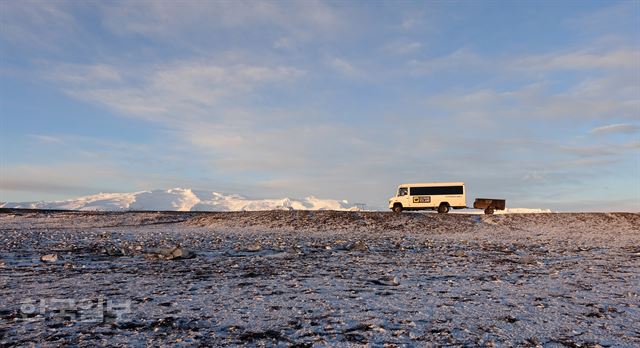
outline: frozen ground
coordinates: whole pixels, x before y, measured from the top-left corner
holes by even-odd
[[[249,345],[307,346],[316,345],[461,346],[640,347],[640,214],[547,214],[469,215],[407,214],[319,211],[277,211],[217,213],[84,213],[22,212],[18,215],[9,210],[0,212],[0,344],[5,346],[37,344],[45,346],[74,345]],[[99,307],[103,317],[90,323],[78,317],[100,301],[110,302]],[[54,263],[39,260],[47,253],[58,256]],[[171,258],[165,248],[175,253],[177,245],[184,258]],[[131,303],[123,315],[113,304]],[[62,305],[60,299],[76,301]]]

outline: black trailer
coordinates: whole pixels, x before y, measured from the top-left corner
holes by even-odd
[[[506,199],[496,199],[480,198],[476,198],[473,205],[473,208],[478,209],[484,209],[485,214],[493,214],[495,210],[504,210],[506,207]]]

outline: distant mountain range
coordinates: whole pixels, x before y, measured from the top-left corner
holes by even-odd
[[[60,201],[46,202],[42,201],[34,202],[0,202],[0,208],[48,209],[59,210],[104,211],[249,211],[272,210],[343,210],[358,211],[362,209],[362,205],[350,204],[345,200],[322,199],[311,196],[301,199],[282,198],[278,199],[251,199],[238,194],[227,194],[208,191],[179,188],[164,190],[157,190],[126,193],[102,193]],[[549,209],[513,208],[508,208],[503,211],[496,211],[496,214],[523,213],[551,213]],[[455,213],[481,214],[483,210],[467,209],[452,212]],[[386,208],[370,207],[364,209],[386,211]]]
[[[122,211],[133,210],[156,211],[238,211],[281,210],[360,210],[345,200],[320,199],[312,196],[301,199],[284,198],[280,199],[252,199],[236,194],[226,194],[214,192],[179,188],[172,189],[134,192],[130,193],[101,193],[62,201],[44,202],[18,202],[0,203],[0,208],[52,209],[94,211]]]

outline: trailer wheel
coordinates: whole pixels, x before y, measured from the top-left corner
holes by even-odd
[[[395,203],[392,209],[394,213],[401,213],[403,209],[402,205],[398,203],[396,205]]]
[[[494,213],[494,208],[491,206],[490,206],[485,209],[484,213],[490,215]]]
[[[448,213],[450,208],[448,204],[446,203],[441,203],[437,210],[439,214],[444,214]]]

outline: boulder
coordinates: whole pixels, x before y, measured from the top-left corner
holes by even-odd
[[[346,248],[347,250],[354,251],[369,251],[369,247],[366,244],[366,243],[360,240],[358,240],[354,242],[347,245]]]
[[[148,258],[152,258],[164,260],[170,260],[189,259],[197,257],[195,253],[187,249],[180,246],[176,246],[176,247],[160,249],[150,252],[143,254]]]
[[[168,259],[190,259],[195,257],[194,253],[184,248],[180,247],[175,247],[170,253],[170,258]]]
[[[53,263],[57,261],[58,259],[58,255],[56,254],[47,254],[40,257],[40,261],[44,262]]]
[[[246,252],[258,252],[262,250],[262,246],[259,242],[255,242],[243,248],[242,250]]]

